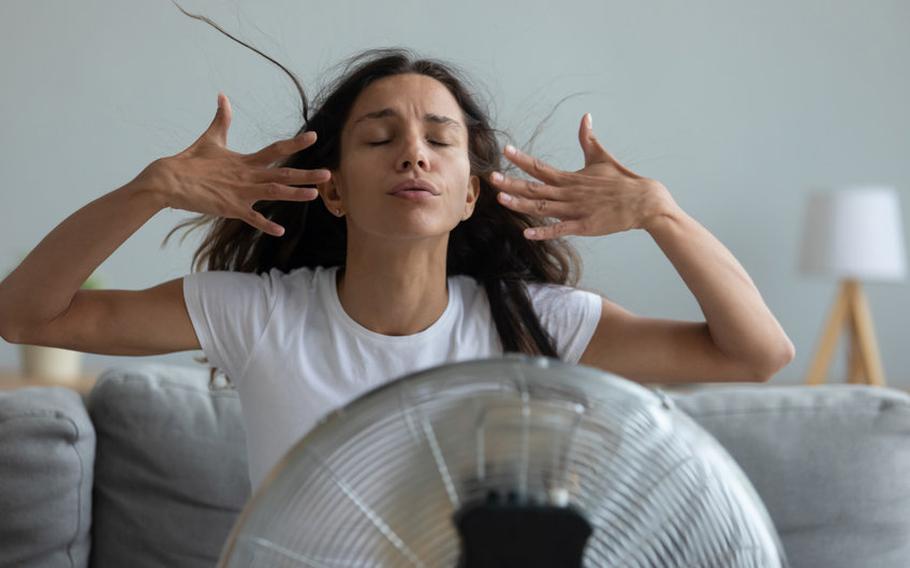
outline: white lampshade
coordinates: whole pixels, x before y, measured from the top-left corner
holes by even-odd
[[[800,267],[803,272],[860,280],[899,281],[905,277],[906,269],[903,227],[897,191],[892,187],[876,185],[849,186],[835,191],[817,192],[810,195],[805,217]]]

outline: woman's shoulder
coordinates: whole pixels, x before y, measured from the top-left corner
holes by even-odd
[[[270,294],[279,294],[284,291],[298,291],[302,288],[313,288],[316,282],[329,277],[331,270],[323,267],[299,267],[287,270],[276,267],[251,271],[229,270],[210,270],[191,272],[185,276],[186,286],[203,289],[210,293],[220,290],[230,291],[234,293],[246,290],[261,290]]]
[[[555,283],[551,282],[543,282],[526,280],[524,283],[526,287],[529,291],[566,291],[574,289],[574,288],[566,284]]]
[[[279,282],[280,287],[295,297],[302,298],[317,294],[319,290],[327,290],[334,285],[337,266],[330,267],[320,266],[311,267],[307,266],[300,266],[275,275]]]
[[[599,291],[580,286],[550,282],[544,282],[528,280],[521,280],[532,299],[575,293],[575,295],[599,295]],[[450,276],[450,282],[453,278],[466,291],[479,291],[484,289],[484,285],[470,275],[463,275]]]
[[[556,283],[526,281],[529,298],[535,306],[549,311],[556,310],[572,309],[571,306],[580,309],[593,309],[602,302],[602,294],[587,287]]]
[[[291,284],[308,284],[320,280],[326,280],[333,276],[338,267],[330,267],[318,266],[314,267],[306,266],[302,266],[289,269],[283,269],[275,267],[260,272],[263,276],[267,273],[269,278],[276,281]]]
[[[530,295],[537,295],[563,294],[576,292],[589,293],[595,293],[583,287],[566,284],[550,282],[528,281],[523,281]]]

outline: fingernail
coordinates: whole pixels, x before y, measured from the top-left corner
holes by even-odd
[[[516,153],[516,149],[510,144],[505,145],[505,153],[509,155],[513,155]]]
[[[586,115],[586,119],[587,127],[590,129],[594,128],[593,127],[593,119],[591,113],[587,113]]]
[[[502,181],[503,177],[499,172],[493,172],[491,175],[492,180],[496,182],[498,182]]]

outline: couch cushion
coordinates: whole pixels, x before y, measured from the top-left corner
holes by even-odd
[[[207,368],[157,364],[105,370],[89,397],[88,406],[98,437],[95,480],[92,566],[161,567],[214,566],[235,519],[250,495],[244,432],[236,390],[209,390]]]
[[[724,385],[701,389],[688,393],[667,391],[679,406],[717,438],[750,478],[772,517],[792,566],[905,568],[910,560],[910,435],[910,395],[898,390],[860,385],[836,384],[817,386]]]
[[[95,448],[95,433],[79,393],[60,387],[29,387],[0,393],[0,565],[23,567],[88,567],[92,511],[91,497]]]

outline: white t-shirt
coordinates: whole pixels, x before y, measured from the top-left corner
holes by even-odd
[[[254,491],[283,455],[325,415],[377,386],[404,375],[448,362],[502,356],[503,352],[484,287],[467,275],[448,277],[448,304],[442,315],[426,330],[407,336],[387,336],[369,330],[352,319],[341,306],[336,289],[336,267],[297,268],[286,273],[274,268],[262,275],[230,271],[193,272],[183,278],[183,289],[188,312],[202,349],[210,363],[226,373],[237,388],[246,429],[250,477]],[[577,364],[594,332],[600,317],[602,301],[598,294],[562,285],[527,283],[529,295],[542,324],[554,339],[560,360]]]

